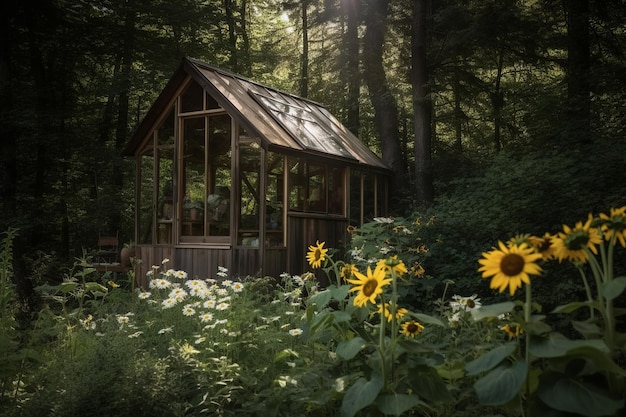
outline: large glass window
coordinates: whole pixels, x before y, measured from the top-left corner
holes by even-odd
[[[230,236],[231,153],[231,117],[225,114],[207,116],[188,118],[183,119],[182,146],[182,217],[180,234],[183,239],[188,236]]]
[[[289,178],[289,210],[316,213],[324,213],[342,215],[345,209],[345,199],[344,168],[330,166],[310,162],[301,158],[288,158]]]

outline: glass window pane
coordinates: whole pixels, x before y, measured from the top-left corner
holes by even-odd
[[[260,170],[261,150],[259,144],[255,142],[241,142],[239,150],[239,193],[240,191],[239,202],[240,209],[239,218],[239,230],[238,245],[259,247],[259,226],[260,200]]]
[[[370,174],[363,174],[363,221],[366,222],[372,221],[373,218],[376,217],[375,204],[375,177]]]
[[[307,185],[308,189],[307,191],[308,195],[307,202],[308,202],[307,211],[318,212],[327,212],[326,203],[326,172],[324,166],[316,165],[308,165],[307,175],[308,179]]]
[[[350,177],[350,205],[349,220],[349,224],[353,226],[361,226],[361,172],[356,170],[351,170]]]
[[[189,85],[181,96],[181,112],[185,113],[186,112],[199,111],[203,111],[204,90],[198,83],[192,80]]]
[[[329,173],[329,178],[328,193],[329,197],[328,212],[331,214],[337,214],[339,215],[344,214],[345,187],[344,186],[344,169],[336,167],[331,167]]]
[[[215,109],[219,109],[220,107],[216,100],[210,95],[207,92],[206,94],[206,104],[205,106],[207,110]]]
[[[267,174],[266,185],[266,246],[271,247],[280,246],[284,246],[283,231],[283,220],[284,210],[283,197],[284,193],[283,189],[284,183],[284,159],[281,155],[273,153],[267,153],[266,170]]]
[[[157,243],[172,243],[172,238],[171,233],[174,207],[173,202],[173,148],[159,149],[158,155],[159,159],[158,170],[158,179],[159,177],[157,192],[157,200],[159,204],[157,216],[158,220],[158,226]]]
[[[208,121],[208,161],[209,183],[207,199],[207,214],[206,218],[207,230],[207,235],[214,236],[230,236],[230,217],[231,171],[231,119],[228,114],[209,116]]]
[[[204,233],[202,218],[203,204],[205,193],[205,183],[206,179],[205,162],[205,117],[198,118],[183,119],[183,142],[182,146],[183,152],[182,165],[183,179],[182,190],[183,200],[181,230],[181,236],[202,236]]]
[[[174,145],[175,125],[175,119],[174,110],[172,109],[165,118],[159,127],[157,131],[157,142],[159,146]]]
[[[153,222],[153,216],[154,212],[153,203],[154,179],[154,162],[153,151],[150,150],[140,157],[140,171],[141,181],[139,185],[139,205],[138,244],[152,244]]]
[[[289,180],[289,209],[295,211],[304,211],[306,198],[306,184],[307,180],[305,172],[305,166],[304,162],[296,158],[288,158]]]

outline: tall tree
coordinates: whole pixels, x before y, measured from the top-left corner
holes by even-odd
[[[374,119],[381,145],[382,159],[391,169],[393,173],[391,186],[393,190],[400,190],[405,182],[406,171],[399,138],[399,131],[398,108],[395,98],[387,80],[383,59],[389,4],[389,0],[368,0],[365,10],[364,15],[366,29],[363,41],[365,46],[363,52],[364,78],[368,88],[369,96],[375,112]]]
[[[345,100],[343,106],[345,113],[345,119],[344,123],[349,130],[355,135],[359,135],[360,117],[360,109],[359,102],[361,78],[359,65],[360,61],[359,52],[359,36],[358,32],[359,24],[359,0],[341,0],[341,6],[346,22],[346,29],[343,38],[342,57],[343,61],[343,65],[341,65],[340,76],[345,86]]]
[[[563,3],[566,7],[567,31],[567,81],[566,124],[565,131],[568,140],[573,140],[580,143],[590,142],[591,79],[590,66],[590,29],[589,0],[569,0]]]
[[[429,11],[428,6],[428,0],[414,0],[411,43],[412,47],[412,62],[411,75],[413,96],[414,126],[415,138],[414,142],[415,172],[415,193],[416,201],[421,204],[430,204],[433,200],[433,183],[431,143],[432,138],[431,125],[432,106],[430,100],[430,81],[427,54],[428,48],[428,37],[427,24]]]

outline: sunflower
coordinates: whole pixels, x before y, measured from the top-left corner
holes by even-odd
[[[354,298],[354,306],[361,307],[366,305],[368,301],[376,305],[376,296],[383,293],[383,287],[391,282],[391,278],[387,278],[384,269],[378,267],[372,272],[370,267],[368,265],[367,276],[357,271],[355,271],[354,275],[357,279],[347,279],[349,283],[355,285],[348,292],[359,291],[358,295]]]
[[[386,317],[388,322],[392,321],[391,307],[391,303],[385,303],[384,312],[385,317]],[[399,307],[396,310],[395,315],[396,319],[401,319],[404,315],[408,313],[408,309]],[[383,309],[382,305],[378,304],[378,314],[383,314]]]
[[[543,237],[533,236],[528,236],[528,242],[536,251],[542,255],[543,260],[547,261],[551,259],[555,256],[554,236],[549,233],[545,233]]]
[[[502,242],[498,242],[500,249],[495,249],[489,252],[483,253],[483,258],[478,261],[482,266],[477,270],[482,273],[483,278],[493,277],[490,283],[490,288],[494,289],[498,289],[501,294],[508,286],[512,297],[518,288],[521,288],[522,282],[530,284],[529,274],[538,275],[541,273],[541,269],[535,262],[541,258],[541,254],[536,253],[533,248],[529,247],[525,244],[519,246],[514,244],[507,247]]]
[[[597,250],[596,246],[603,241],[596,227],[592,227],[593,216],[590,213],[587,220],[583,225],[582,221],[576,223],[573,229],[566,225],[563,225],[563,232],[559,232],[553,240],[555,251],[555,257],[561,261],[565,259],[575,262],[586,263],[588,259],[586,249],[597,255]]]
[[[326,258],[326,254],[329,250],[324,248],[325,241],[321,243],[317,240],[315,245],[309,245],[309,251],[306,256],[309,263],[312,268],[320,268],[321,264]]]
[[[608,242],[615,234],[615,239],[620,243],[622,247],[626,247],[626,206],[616,209],[611,208],[609,216],[603,213],[599,215],[601,220],[603,220],[602,229],[605,238]]]
[[[356,232],[357,231],[357,227],[352,225],[348,225],[346,231],[348,232],[346,233],[352,234]]]
[[[510,339],[519,337],[520,335],[524,333],[524,331],[519,325],[514,323],[515,324],[508,324],[502,327],[500,327],[500,331],[501,330],[508,334],[509,338]]]
[[[349,263],[347,263],[341,268],[340,275],[344,280],[346,280],[351,279],[354,275],[354,273],[358,271],[357,267],[353,264]]]
[[[419,334],[424,330],[424,326],[418,322],[413,320],[406,322],[402,324],[401,333],[409,337],[414,337]]]
[[[407,269],[405,265],[402,261],[398,259],[397,254],[388,258],[378,261],[376,268],[380,268],[390,275],[392,270],[395,271],[396,275],[401,275],[407,273]]]

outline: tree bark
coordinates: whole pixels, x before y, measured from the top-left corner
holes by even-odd
[[[372,0],[365,14],[366,31],[364,37],[364,43],[365,47],[363,52],[364,76],[369,92],[369,96],[375,111],[374,118],[375,123],[381,143],[382,159],[391,169],[393,173],[391,181],[391,192],[401,189],[405,181],[406,170],[399,140],[399,131],[398,110],[396,101],[388,84],[383,63],[383,53],[389,0]]]
[[[342,0],[341,4],[346,21],[346,31],[344,35],[344,49],[345,63],[342,68],[343,72],[342,76],[346,89],[346,98],[344,108],[346,112],[345,121],[346,127],[355,135],[359,136],[360,120],[360,109],[359,102],[361,77],[359,67],[359,43],[358,32],[359,16],[358,1]]]
[[[308,97],[308,80],[309,76],[308,72],[309,51],[308,30],[308,0],[304,0],[302,3],[301,20],[302,18],[302,45],[301,64],[300,87],[299,95],[302,97]]]
[[[432,109],[430,100],[428,63],[427,58],[427,17],[428,11],[427,0],[414,0],[414,4],[412,28],[412,78],[415,142],[414,146],[415,160],[415,191],[416,201],[420,204],[430,204],[433,200],[432,147],[431,125]]]
[[[590,134],[591,89],[590,78],[590,43],[589,0],[569,0],[564,2],[567,16],[567,43],[568,47],[567,70],[567,112],[565,132],[568,142],[574,141],[582,144],[589,143],[591,139]]]

